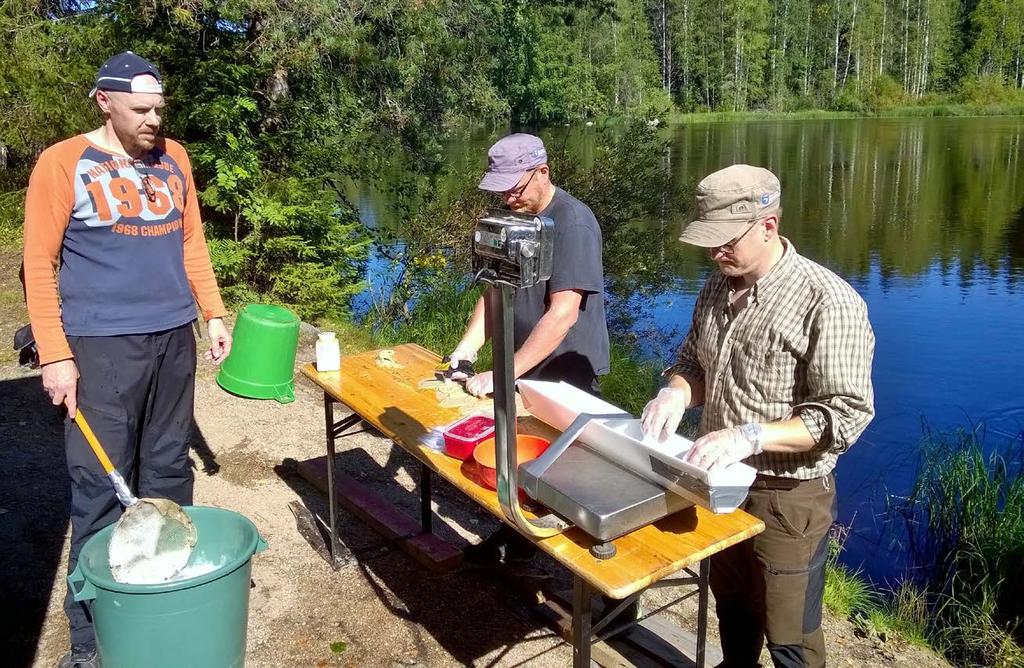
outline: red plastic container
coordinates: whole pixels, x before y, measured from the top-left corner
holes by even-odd
[[[464,418],[450,425],[443,433],[446,453],[450,456],[462,460],[470,458],[476,446],[483,441],[493,437],[495,429],[493,417],[475,415]]]

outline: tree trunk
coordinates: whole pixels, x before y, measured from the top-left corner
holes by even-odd
[[[879,59],[878,74],[880,75],[884,73],[885,50],[886,46],[886,32],[887,14],[888,0],[882,0],[883,12],[883,18],[881,30],[881,45],[879,55]]]
[[[620,73],[617,71],[614,78],[614,99],[613,108],[618,110],[620,99],[620,94],[619,90],[620,86]],[[617,44],[617,20],[613,17],[612,22],[613,54],[617,54],[618,49]]]
[[[734,37],[734,77],[733,82],[734,86],[733,105],[733,111],[739,111],[740,71],[741,45],[742,34],[741,25],[741,12],[737,10]]]
[[[849,37],[847,41],[847,54],[843,78],[843,82],[844,88],[848,78],[851,62],[852,46],[855,35],[855,29],[858,10],[858,4],[857,0],[854,0],[853,4],[852,17],[849,33]]]
[[[921,72],[919,83],[918,97],[922,97],[928,86],[928,73],[930,61],[929,51],[930,37],[930,16],[925,8],[924,29],[925,33],[922,57]]]
[[[809,79],[811,66],[810,59],[810,29],[811,7],[808,3],[805,31],[804,58],[804,70],[803,93],[804,96],[808,95],[809,89]]]
[[[838,80],[838,66],[839,44],[840,22],[840,0],[835,0],[834,6],[835,18],[834,45],[833,74],[833,82],[832,87],[833,97],[834,99]]]
[[[720,49],[719,78],[719,89],[716,96],[716,102],[724,97],[724,81],[726,77],[725,70],[727,60],[725,32],[725,25],[727,18],[725,15],[726,9],[724,3],[720,3],[720,10],[719,19],[720,39],[721,49]]]
[[[662,0],[661,5],[661,30],[663,83],[663,88],[667,93],[671,94],[671,75],[670,46],[668,41],[667,20],[667,0]]]
[[[682,53],[683,57],[682,87],[684,104],[688,93],[689,56],[688,12],[688,0],[683,0],[683,37],[682,39],[683,49]]]
[[[909,76],[910,72],[908,59],[909,55],[909,0],[904,0],[904,29],[903,52],[903,69],[904,91],[910,92],[910,83]]]
[[[783,13],[781,25],[782,34],[781,37],[781,50],[780,57],[783,67],[785,67],[787,51],[788,51],[788,16],[789,0],[784,0],[783,7]]]

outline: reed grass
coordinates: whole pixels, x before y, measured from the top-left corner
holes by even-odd
[[[1024,666],[1024,649],[1020,645],[1024,607],[1024,479],[1021,475],[1024,453],[1016,441],[1001,449],[985,449],[983,431],[977,428],[940,434],[926,429],[917,479],[910,497],[897,508],[906,523],[911,558],[919,589],[929,591],[930,622],[925,630],[930,642],[957,665],[1002,666]]]

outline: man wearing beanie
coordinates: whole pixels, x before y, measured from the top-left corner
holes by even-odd
[[[697,186],[696,219],[683,230],[681,241],[706,248],[717,267],[699,293],[689,330],[674,365],[664,371],[669,383],[643,410],[643,429],[649,435],[663,440],[676,431],[686,409],[703,406],[697,439],[687,456],[689,462],[710,471],[742,460],[759,471],[742,508],[765,522],[765,532],[711,557],[710,586],[715,596],[725,667],[756,667],[765,641],[775,667],[825,666],[825,645],[821,622],[829,528],[837,517],[833,471],[838,457],[854,443],[874,416],[871,373],[874,339],[865,304],[852,287],[829,270],[798,254],[792,242],[780,235],[781,185],[768,169],[737,164],[710,175]]]
[[[111,57],[100,69],[92,93],[105,121],[99,129],[56,143],[41,154],[31,176],[26,198],[24,233],[24,278],[31,328],[39,350],[43,387],[55,405],[66,405],[65,446],[71,485],[71,543],[68,569],[74,569],[82,546],[94,533],[117,520],[122,511],[108,479],[73,418],[82,410],[118,471],[131,483],[139,497],[168,498],[184,506],[192,502],[193,477],[189,467],[187,441],[192,422],[196,343],[192,329],[197,303],[209,330],[211,346],[205,357],[219,364],[230,352],[231,337],[222,319],[226,315],[206,246],[190,164],[182,145],[159,136],[164,99],[161,74],[153,64],[129,51]],[[71,650],[60,660],[59,668],[93,668],[98,664],[93,626],[83,605],[74,601],[70,590],[64,602],[70,628]]]

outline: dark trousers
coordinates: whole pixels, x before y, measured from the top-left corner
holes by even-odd
[[[196,342],[189,324],[154,334],[68,338],[80,376],[77,391],[78,405],[116,468],[141,497],[167,498],[185,506],[192,503],[193,475],[188,463],[188,438],[193,417]],[[109,480],[76,423],[65,420],[66,460],[71,481],[71,539],[69,573],[75,566],[82,547],[92,535],[118,519],[122,512]],[[68,619],[72,644],[94,645],[93,627],[84,605],[75,602],[69,590],[64,605]]]
[[[825,646],[821,623],[829,529],[836,518],[836,501],[833,476],[801,481],[790,489],[778,489],[778,481],[757,480],[742,508],[765,522],[766,529],[763,533],[711,557],[710,586],[715,597],[725,668],[751,668],[756,666],[765,640],[775,668],[816,668],[825,666]]]

